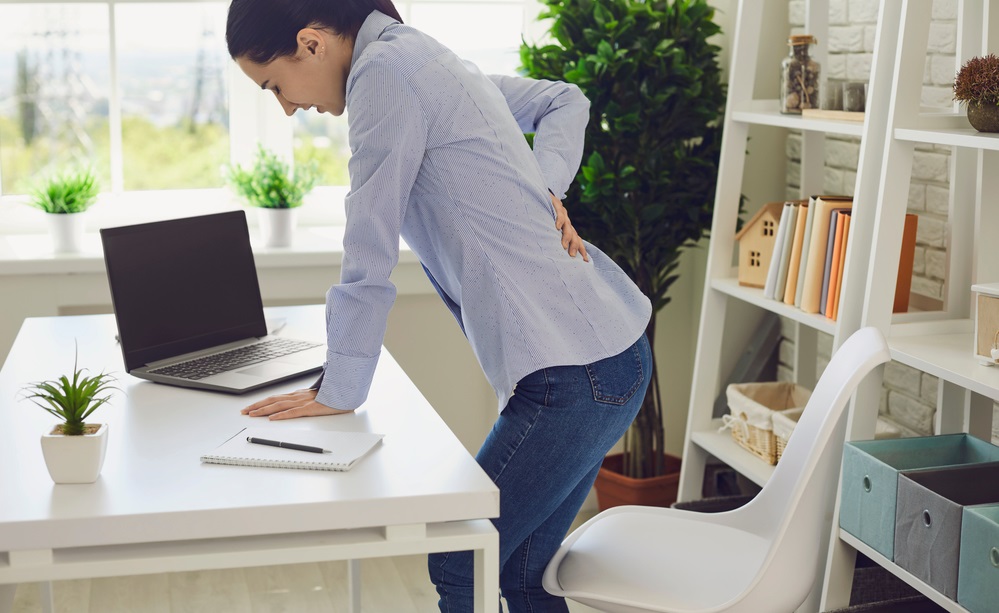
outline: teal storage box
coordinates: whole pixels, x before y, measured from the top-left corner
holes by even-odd
[[[844,446],[840,518],[840,527],[889,559],[894,561],[894,540],[898,475],[902,471],[999,461],[999,447],[966,434],[927,437],[849,442]]]
[[[987,613],[995,611],[999,602],[999,505],[986,505],[964,508],[962,521],[958,585],[958,602],[972,613]]]
[[[894,561],[899,566],[952,600],[957,600],[959,556],[964,509],[972,505],[993,504],[999,503],[999,462],[927,470],[909,471],[900,474],[898,483],[894,551]]]

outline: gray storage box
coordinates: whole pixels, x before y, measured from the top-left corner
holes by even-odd
[[[894,544],[895,563],[952,600],[957,600],[958,567],[963,509],[967,506],[999,502],[999,462],[961,466],[942,469],[913,471],[899,474]]]
[[[898,475],[900,471],[999,461],[999,447],[965,434],[928,437],[851,442],[846,443],[844,450],[841,500],[840,527],[867,544],[890,560],[894,558],[894,539]]]
[[[965,507],[962,520],[960,557],[958,576],[958,602],[972,613],[987,613],[995,611],[999,602],[999,505]]]

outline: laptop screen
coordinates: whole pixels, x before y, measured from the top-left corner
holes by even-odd
[[[126,371],[160,360],[251,337],[266,336],[266,326],[244,211],[216,214],[100,230],[105,261]]]

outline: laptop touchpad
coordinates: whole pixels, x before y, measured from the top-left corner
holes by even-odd
[[[270,363],[260,364],[236,371],[240,374],[262,377],[266,378],[275,376],[279,376],[298,369],[298,366],[278,362]]]

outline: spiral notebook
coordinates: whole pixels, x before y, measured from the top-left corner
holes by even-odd
[[[347,471],[375,447],[384,435],[375,433],[273,428],[245,428],[230,438],[217,448],[201,456],[201,462],[208,463],[243,466],[289,468],[310,470]],[[247,441],[251,437],[322,448],[332,453],[315,453],[252,443]]]

